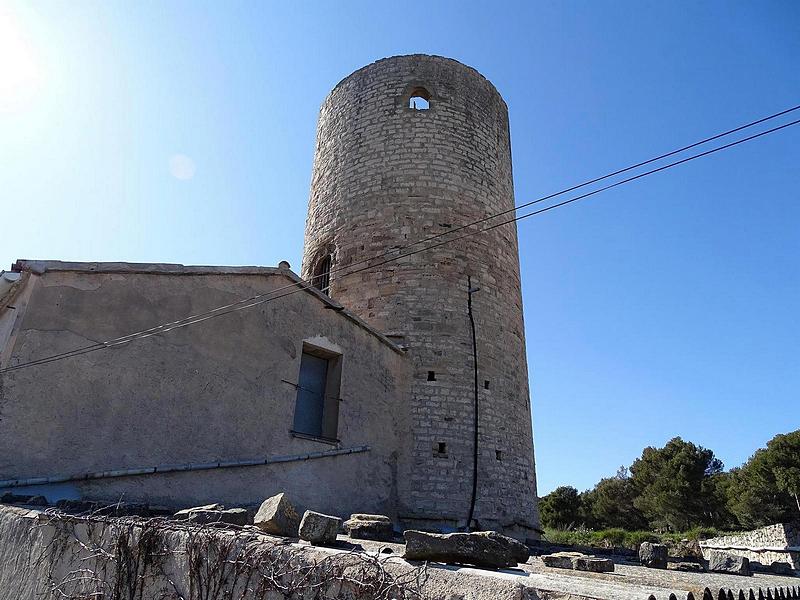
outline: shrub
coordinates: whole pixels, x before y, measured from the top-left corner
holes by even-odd
[[[594,531],[581,528],[577,530],[548,528],[545,531],[545,539],[553,544],[568,546],[582,546],[608,549],[615,548],[622,548],[637,551],[642,542],[665,543],[671,546],[679,545],[682,540],[695,541],[726,534],[713,528],[705,527],[697,527],[687,531],[675,533],[657,533],[639,530],[631,531],[621,528],[612,528]]]
[[[644,542],[649,542],[658,543],[663,540],[657,535],[651,532],[643,531],[631,531],[626,533],[624,545],[627,548],[634,550],[638,550],[639,546]]]

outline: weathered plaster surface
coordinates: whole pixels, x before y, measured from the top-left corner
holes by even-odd
[[[303,340],[318,339],[344,355],[338,433],[341,447],[369,445],[369,452],[297,462],[230,469],[117,478],[75,483],[79,495],[95,498],[141,500],[169,506],[221,502],[233,505],[255,504],[278,491],[288,491],[301,509],[308,505],[330,514],[372,511],[396,515],[396,451],[404,420],[397,410],[408,398],[409,360],[395,345],[360,321],[315,291],[301,291],[277,300],[125,345],[3,374],[0,401],[0,479],[48,476],[179,463],[225,461],[314,452],[334,446],[291,436],[296,389],[288,382],[297,382]],[[32,295],[11,352],[10,366],[127,334],[297,283],[297,277],[281,269],[215,269],[95,264],[90,266],[37,263],[41,284]]]

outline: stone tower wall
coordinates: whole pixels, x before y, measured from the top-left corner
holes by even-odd
[[[448,58],[413,54],[381,60],[353,73],[335,87],[321,107],[306,229],[302,276],[310,280],[323,256],[332,256],[331,295],[352,311],[407,346],[414,365],[412,396],[405,407],[409,424],[400,453],[399,514],[408,526],[457,527],[466,524],[472,488],[474,398],[472,344],[467,308],[469,275],[479,291],[473,295],[479,370],[479,473],[475,517],[480,527],[498,529],[521,536],[534,537],[538,519],[516,228],[513,224],[358,273],[346,274],[359,261],[513,207],[514,201],[507,107],[495,87],[475,70]],[[409,109],[409,97],[423,88],[431,98],[429,110]]]

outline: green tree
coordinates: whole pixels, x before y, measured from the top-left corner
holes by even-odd
[[[630,478],[628,469],[621,467],[614,477],[602,479],[589,494],[591,498],[590,512],[593,526],[599,528],[624,528],[630,530],[640,529],[647,526],[647,522],[641,513],[635,506],[636,491]]]
[[[704,480],[703,487],[703,494],[710,499],[708,507],[708,519],[705,524],[721,530],[733,530],[739,528],[739,524],[736,518],[729,508],[728,503],[731,487],[733,483],[734,476],[734,472],[719,472],[708,477]]]
[[[722,472],[723,463],[714,456],[713,451],[675,437],[662,448],[645,447],[641,457],[631,465],[631,483],[635,492],[634,506],[642,513],[652,528],[680,531],[701,525],[711,525],[718,510],[716,496],[710,478]]]
[[[767,447],[757,450],[749,460],[739,469],[734,471],[728,495],[728,505],[742,526],[747,528],[764,526],[778,522],[797,520],[800,509],[800,429],[789,433],[777,435],[767,443]]]
[[[579,493],[573,486],[562,486],[557,488],[551,493],[540,499],[539,506],[542,523],[545,527],[560,528],[570,528],[583,522],[582,505]]]
[[[788,493],[794,497],[799,513],[800,511],[800,467],[779,467],[774,470],[777,485],[779,490]]]

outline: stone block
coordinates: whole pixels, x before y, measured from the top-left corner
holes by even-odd
[[[394,534],[392,522],[387,516],[355,513],[343,524],[345,530],[348,535],[355,539],[362,539],[380,541],[392,541]]]
[[[539,557],[547,567],[594,572],[605,572],[614,571],[613,560],[591,556],[578,552],[559,552]]]
[[[679,562],[674,564],[671,568],[671,570],[686,572],[694,572],[699,573],[704,572],[704,568],[701,564],[692,562]]]
[[[233,508],[221,511],[221,521],[227,523],[240,526],[244,526],[250,524],[251,521],[250,516],[251,513],[246,509],[242,508]]]
[[[564,569],[573,569],[573,561],[578,558],[588,556],[578,552],[559,552],[540,557],[545,566]]]
[[[794,576],[795,572],[793,569],[791,564],[787,562],[780,562],[776,561],[771,563],[769,571],[777,575],[790,576]]]
[[[588,556],[586,557],[578,557],[573,560],[573,569],[578,571],[599,572],[614,572],[614,564],[611,559]]]
[[[330,545],[335,543],[337,534],[341,523],[341,518],[307,510],[304,514],[299,527],[299,537],[316,545]]]
[[[668,550],[666,545],[648,542],[644,542],[640,545],[638,553],[640,562],[644,566],[650,568],[667,569]]]
[[[467,564],[488,568],[514,567],[528,559],[529,553],[527,546],[516,540],[492,531],[465,533],[440,534],[409,530],[404,533],[406,546],[403,558],[410,560],[423,560],[448,563]]]
[[[372,514],[358,513],[354,513],[350,515],[350,520],[378,521],[389,523],[391,522],[388,516],[382,515]]]
[[[184,509],[175,513],[174,518],[188,521],[199,524],[204,524],[221,523],[242,526],[249,524],[249,515],[247,510],[243,508],[224,509],[223,505],[217,504],[212,504],[199,507]]]
[[[204,511],[220,511],[224,509],[224,505],[215,503],[215,504],[204,505],[200,506],[183,509],[178,511],[174,514],[174,518],[181,520],[188,519],[191,514],[195,512]]]
[[[23,504],[35,506],[44,506],[48,505],[48,501],[44,496],[38,495],[20,495],[7,492],[0,496],[0,503],[19,504]]]
[[[262,502],[260,507],[254,519],[254,524],[266,533],[289,537],[296,537],[298,530],[300,520],[297,512],[287,497],[285,493],[280,493]]]
[[[714,551],[710,553],[709,560],[708,570],[714,572],[733,574],[747,576],[752,575],[748,558],[720,551]]]

